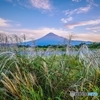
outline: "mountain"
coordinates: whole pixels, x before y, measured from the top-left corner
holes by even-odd
[[[59,36],[53,33],[49,33],[43,37],[38,39],[34,41],[30,41],[19,44],[22,45],[34,46],[35,45],[33,44],[42,46],[47,45],[60,45],[66,42],[67,44],[68,40],[66,38]],[[91,42],[86,41],[88,42],[82,41],[71,40],[71,45],[78,45],[82,43],[90,44],[89,43]]]
[[[50,33],[41,38],[36,40],[36,42],[35,40],[36,45],[58,45],[63,43],[65,39],[66,38],[64,38],[53,33]]]

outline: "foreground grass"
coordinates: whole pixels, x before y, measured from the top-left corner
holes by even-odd
[[[93,53],[89,50],[87,46],[82,46],[84,47],[81,47],[76,55],[70,55],[68,51],[71,49],[67,48],[67,52],[65,54],[59,55],[56,54],[57,50],[53,50],[53,54],[49,56],[42,56],[38,55],[32,56],[33,55],[22,54],[22,55],[17,52],[13,52],[3,51],[0,54],[0,100],[100,100],[100,60],[99,55],[100,55],[99,51],[95,53]],[[99,96],[81,96],[71,97],[70,94],[71,91],[80,92],[97,92]],[[49,50],[48,50],[44,52],[49,52]],[[37,51],[33,51],[31,52],[35,52]],[[17,48],[16,51],[18,51]]]

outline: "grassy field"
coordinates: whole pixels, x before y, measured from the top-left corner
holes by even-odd
[[[39,49],[35,48],[23,48],[19,49],[17,46],[9,48],[10,47],[1,47],[0,50],[0,100],[100,100],[100,52],[99,50],[92,52],[94,51],[89,50],[87,46],[83,45],[74,55],[69,54],[73,52],[74,52],[74,48],[66,47],[64,47],[66,51],[64,54],[60,55],[57,54],[58,50],[59,49],[53,49],[52,47],[48,48],[45,51],[41,50],[41,55],[37,54],[37,53]],[[91,92],[97,92],[99,96],[77,96],[71,97],[69,93],[73,91],[76,92],[82,92],[86,93]],[[54,53],[46,56],[47,53],[51,52],[51,51]],[[19,52],[24,52],[23,54]]]
[[[12,37],[1,34],[0,37],[0,43],[2,43],[2,45],[0,45],[0,100],[100,100],[100,51],[99,49],[92,51],[86,45],[82,45],[77,51],[75,47],[70,47],[69,44],[67,46],[63,46],[62,50],[59,52],[63,52],[62,54],[58,54],[60,49],[58,48],[49,47],[45,49],[44,48],[32,47],[27,48],[23,47],[20,48],[16,45],[10,46],[7,44],[14,42],[20,43],[21,40],[15,35]],[[92,92],[96,92],[99,94],[96,96],[77,96],[69,95],[73,92],[82,92],[87,93]],[[25,41],[25,37],[24,35],[24,39]]]

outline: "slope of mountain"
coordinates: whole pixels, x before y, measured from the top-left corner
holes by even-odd
[[[60,45],[66,42],[67,44],[68,40],[64,38],[53,33],[49,33],[43,37],[38,39],[34,41],[30,41],[22,43],[20,44],[22,45],[26,45],[33,46],[35,45],[33,44],[42,46],[47,45]],[[80,41],[72,40],[71,43],[71,45],[79,45],[81,43],[85,43],[89,44],[91,42]]]
[[[65,39],[66,38],[64,38],[53,33],[50,33],[41,38],[36,40],[36,42],[35,40],[36,45],[57,45],[58,44],[59,45],[63,43]]]

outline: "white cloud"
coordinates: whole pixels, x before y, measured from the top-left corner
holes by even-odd
[[[72,10],[73,11],[67,10],[65,11],[65,15],[72,16],[70,15],[77,14],[84,13],[88,12],[91,8],[91,6],[89,5],[85,6],[87,7],[82,7]]]
[[[62,29],[48,28],[42,28],[38,29],[32,29],[34,30],[26,29],[9,29],[9,31],[5,30],[7,31],[1,31],[0,33],[4,34],[8,34],[10,36],[14,36],[13,33],[22,39],[23,39],[23,35],[25,34],[27,41],[31,40],[35,40],[42,37],[43,36],[49,33],[50,32],[52,32],[60,36],[62,36],[66,38],[70,37],[69,36],[69,33],[72,33],[74,36],[75,37],[71,39],[75,40],[79,40],[90,41],[95,41],[93,42],[99,41],[100,43],[100,34],[85,33],[74,33],[74,35],[71,31],[67,31]]]
[[[100,29],[100,26],[92,26],[94,27],[85,28],[88,30],[93,30]]]
[[[91,9],[91,5],[87,5],[86,7],[82,7],[69,11],[71,10],[66,10],[65,13],[66,16],[67,14],[68,18],[64,19],[66,18],[62,18],[61,20],[63,23],[67,23],[68,21],[72,21],[73,19],[72,15],[75,14],[85,13],[89,11]]]
[[[71,21],[74,19],[71,17],[67,17],[69,18],[63,18],[60,20],[64,23],[68,23],[66,22]]]
[[[0,18],[0,28],[4,28],[7,27],[5,28],[10,27],[16,27],[14,26],[19,27],[22,25],[16,21],[9,20],[3,19],[5,18]]]
[[[80,2],[82,0],[71,0],[75,2]]]
[[[51,10],[51,5],[49,0],[30,0],[30,1],[33,7],[34,6],[35,8],[47,10]]]
[[[61,29],[49,28],[44,27],[46,28],[32,29],[34,30],[30,29],[9,29],[9,33],[10,33],[14,34],[12,33],[16,34],[21,37],[22,37],[24,33],[29,41],[29,39],[33,39],[34,40],[39,38],[45,35],[50,32],[52,32],[59,35],[63,34],[61,35],[68,33],[67,31]]]
[[[92,26],[94,27],[90,27],[86,28],[86,30],[94,32],[100,32],[100,26]]]
[[[81,26],[94,25],[100,24],[100,19],[95,19],[97,20],[92,20],[79,22],[76,23],[66,24],[66,28],[73,29],[75,27]]]
[[[15,6],[16,4],[17,3],[22,6],[24,6],[28,8],[34,7],[35,8],[46,10],[51,10],[52,8],[52,6],[50,0],[6,0],[9,2],[13,2]]]
[[[98,6],[98,4],[96,4],[95,5],[94,0],[85,0],[91,5]]]
[[[79,7],[81,8],[77,9],[77,15],[79,13],[83,13],[88,12],[91,8],[91,6],[89,5],[85,7]]]
[[[9,22],[8,24],[9,20],[6,20],[2,18],[0,18],[0,27],[10,27],[10,26]]]
[[[75,34],[77,35],[76,39],[79,40],[91,41],[96,42],[100,42],[100,34],[96,33],[98,34],[90,33],[80,33],[82,34],[78,33],[80,34]]]

